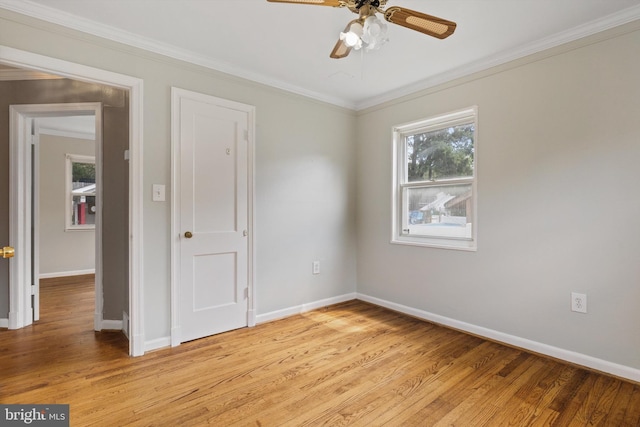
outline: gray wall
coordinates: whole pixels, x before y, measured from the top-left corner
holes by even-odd
[[[9,106],[15,104],[33,104],[95,102],[103,102],[103,199],[103,216],[105,235],[103,242],[104,265],[103,290],[103,317],[108,320],[121,320],[123,311],[128,311],[128,219],[123,225],[122,218],[128,216],[128,167],[123,151],[128,145],[128,95],[119,89],[65,79],[22,81],[0,81],[0,164],[4,164],[3,171],[6,185],[0,186],[0,200],[5,200],[0,205],[0,223],[5,225],[0,229],[0,242],[9,242]],[[8,318],[8,259],[0,263],[0,318]]]
[[[640,83],[639,32],[636,26],[610,32],[607,40],[601,35],[464,79],[361,113],[358,123],[358,292],[373,297],[481,327],[635,368],[640,368],[640,343],[638,336],[640,293],[640,199],[638,191],[638,161],[640,157]],[[467,107],[478,105],[478,251],[471,252],[393,245],[389,243],[391,234],[391,126]],[[570,312],[570,294],[573,290],[588,294],[588,315]]]
[[[103,154],[102,158],[103,170],[103,183],[102,252],[103,294],[104,298],[103,315],[104,320],[119,320],[123,318],[123,312],[129,313],[129,227],[128,211],[129,207],[129,165],[124,155],[129,146],[129,121],[128,94],[118,91],[122,96],[118,98],[118,103],[103,105]]]
[[[42,134],[40,135],[39,192],[39,275],[53,274],[62,275],[66,272],[71,272],[91,270],[95,268],[95,230],[65,231],[66,173],[66,154],[95,156],[95,142],[90,140]]]
[[[256,106],[256,278],[256,310],[259,315],[356,291],[355,237],[355,116],[353,112],[216,72],[76,32],[0,9],[0,42],[7,46],[140,78],[144,80],[143,149],[143,219],[144,228],[142,257],[145,341],[163,340],[170,336],[170,203],[152,202],[151,197],[152,184],[164,184],[170,189],[171,175],[170,93],[173,86]],[[311,262],[319,259],[322,263],[322,274],[315,276],[311,274]]]

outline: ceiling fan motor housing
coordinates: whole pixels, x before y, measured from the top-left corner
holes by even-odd
[[[368,5],[375,8],[380,7],[380,1],[378,0],[358,0],[356,5],[356,9],[360,9],[362,6],[367,5]]]
[[[387,4],[387,0],[345,0],[343,4],[353,12],[355,13],[359,13],[361,9],[365,6],[373,11],[379,10]]]

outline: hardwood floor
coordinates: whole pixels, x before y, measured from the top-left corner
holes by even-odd
[[[434,325],[359,301],[349,302],[289,318],[186,343],[176,348],[159,350],[134,359],[127,356],[127,341],[120,333],[108,332],[97,333],[92,330],[93,300],[92,276],[67,279],[43,280],[41,322],[18,331],[0,330],[0,403],[70,403],[71,426],[317,426],[321,425],[340,426],[640,426],[640,386],[578,368]]]

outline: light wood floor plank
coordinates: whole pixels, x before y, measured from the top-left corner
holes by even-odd
[[[70,403],[72,426],[294,426],[499,426],[640,426],[640,386],[416,319],[360,301],[352,301],[250,328],[232,331],[130,359],[126,340],[119,332],[93,332],[93,276],[42,280],[40,322],[18,331],[0,330],[0,403]]]

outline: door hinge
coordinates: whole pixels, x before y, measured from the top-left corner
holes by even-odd
[[[245,288],[244,291],[245,299],[248,299],[249,297],[249,288]]]
[[[35,295],[36,293],[36,287],[35,285],[31,285],[31,295]]]

